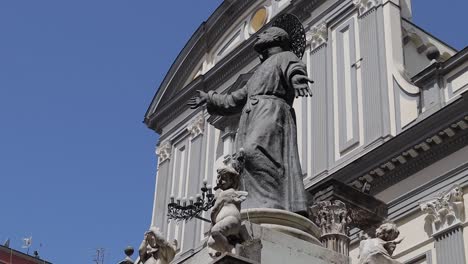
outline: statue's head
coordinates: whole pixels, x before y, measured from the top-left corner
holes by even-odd
[[[270,27],[261,33],[257,35],[257,40],[254,45],[254,48],[257,52],[262,53],[266,50],[272,47],[280,47],[284,50],[290,50],[290,39],[288,33],[284,29],[277,27]]]
[[[218,165],[217,172],[217,184],[214,190],[219,189],[224,190],[232,188],[234,189],[238,189],[240,181],[240,175],[243,168],[244,158],[244,150],[241,148],[238,153],[231,155],[227,155],[223,160],[222,164]]]
[[[385,241],[390,241],[394,240],[398,237],[400,233],[397,227],[394,223],[383,223],[376,231],[376,237],[380,238]]]
[[[152,226],[149,231],[148,233],[147,240],[148,245],[153,248],[158,248],[165,240],[164,236],[161,232],[159,228]]]

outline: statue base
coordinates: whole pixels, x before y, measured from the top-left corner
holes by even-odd
[[[322,244],[319,239],[321,235],[321,232],[318,226],[314,224],[311,220],[298,214],[283,210],[267,208],[253,208],[251,209],[247,209],[241,210],[241,216],[242,220],[273,230],[301,239],[314,244],[322,246]]]
[[[311,243],[309,235],[305,235],[307,228],[301,227],[301,223],[290,219],[288,226],[284,226],[289,228],[281,228],[279,224],[286,220],[281,217],[267,217],[265,221],[260,221],[258,217],[254,217],[249,213],[250,221],[244,221],[241,228],[240,235],[241,243],[236,245],[235,254],[226,253],[215,259],[211,258],[205,243],[201,248],[187,252],[182,254],[172,262],[173,264],[180,263],[188,264],[227,263],[269,264],[308,264],[312,263],[323,264],[347,264],[352,263],[348,257],[325,248],[320,245],[316,236]],[[251,221],[264,222],[259,224]],[[304,220],[300,218],[291,218]],[[298,229],[303,232],[297,232]]]

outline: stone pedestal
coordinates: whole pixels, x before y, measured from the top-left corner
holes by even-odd
[[[243,220],[273,230],[298,238],[317,245],[322,245],[319,239],[321,235],[320,228],[310,220],[298,214],[283,210],[267,208],[256,208],[252,209],[246,209],[241,211],[241,216]]]
[[[312,264],[347,264],[351,263],[349,257],[343,255],[323,247],[314,242],[310,242],[304,239],[305,237],[299,238],[287,233],[283,232],[285,230],[276,230],[266,227],[267,224],[255,224],[245,220],[242,225],[240,236],[242,241],[236,248],[236,254],[226,254],[217,259],[213,259],[209,256],[206,246],[193,251],[191,255],[185,254],[182,258],[174,260],[173,263],[196,264],[219,263],[233,263],[270,264]],[[258,221],[257,217],[254,221]]]

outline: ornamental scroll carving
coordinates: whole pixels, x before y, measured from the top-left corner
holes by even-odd
[[[204,114],[199,114],[187,127],[187,129],[190,133],[193,139],[199,135],[203,134],[204,130],[205,123],[205,119],[203,115]]]
[[[311,48],[313,50],[317,49],[319,47],[323,44],[327,42],[328,38],[328,30],[327,26],[325,22],[322,23],[311,28],[309,38],[310,38]]]
[[[421,210],[427,214],[425,219],[427,224],[429,224],[432,228],[432,234],[434,234],[443,231],[464,221],[464,209],[463,192],[460,186],[456,185],[447,191],[441,193],[433,199],[422,203],[420,205]]]
[[[160,143],[160,144],[156,149],[156,153],[159,157],[159,164],[169,159],[170,159],[171,154],[172,146],[169,141],[167,141]]]
[[[369,11],[379,3],[379,1],[377,0],[353,0],[353,2],[356,6],[358,9],[360,17]]]

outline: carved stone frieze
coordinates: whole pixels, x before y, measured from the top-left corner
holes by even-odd
[[[204,114],[201,114],[195,118],[187,127],[187,129],[190,133],[193,138],[197,137],[199,135],[203,134],[204,130],[205,123],[205,119],[203,115]]]
[[[159,157],[159,164],[169,159],[170,159],[171,155],[172,146],[170,142],[166,141],[159,144],[156,149],[156,153]]]
[[[311,49],[313,50],[317,49],[319,47],[323,44],[327,42],[328,38],[328,30],[327,26],[325,22],[322,23],[311,28],[310,32],[311,33],[307,35],[309,41],[310,39]]]
[[[353,0],[353,2],[356,6],[358,9],[360,17],[369,11],[379,3],[379,0]]]
[[[463,192],[460,186],[456,185],[449,190],[441,193],[433,199],[422,203],[420,205],[421,210],[427,214],[425,219],[427,224],[432,227],[432,235],[443,231],[464,221],[464,209]]]

